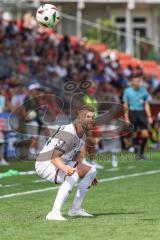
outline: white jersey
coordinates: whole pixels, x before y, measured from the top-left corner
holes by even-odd
[[[44,159],[46,160],[44,161],[50,160],[53,152],[53,150],[57,150],[62,151],[63,155],[61,157],[65,163],[69,162],[73,160],[74,160],[74,156],[76,156],[77,152],[80,151],[80,150],[85,143],[85,136],[81,138],[78,137],[73,123],[69,123],[71,124],[61,126],[57,129],[54,132],[54,133],[48,140],[40,153],[42,161]]]

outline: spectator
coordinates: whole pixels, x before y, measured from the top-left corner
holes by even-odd
[[[0,92],[0,113],[4,112],[6,102],[5,93],[4,89],[1,89]]]
[[[0,165],[2,166],[6,166],[10,164],[4,159],[4,142],[5,144],[4,137],[4,133],[1,129],[0,131]],[[6,90],[2,89],[0,91],[0,114],[3,114],[5,111],[6,102],[5,91]]]
[[[67,35],[63,37],[51,30],[45,30],[34,25],[33,23],[30,29],[25,22],[25,26],[21,23],[21,27],[11,20],[6,21],[0,20],[0,80],[3,87],[0,93],[0,113],[6,104],[8,109],[9,108],[13,109],[22,104],[26,98],[27,92],[27,86],[31,85],[32,83],[37,82],[41,85],[49,88],[51,92],[63,98],[65,105],[69,108],[68,96],[63,92],[64,83],[68,81],[74,81],[78,87],[79,82],[89,80],[95,83],[98,90],[95,96],[98,101],[106,101],[119,102],[124,89],[130,84],[131,77],[134,75],[144,78],[143,82],[148,89],[149,93],[153,95],[153,100],[159,101],[160,97],[160,93],[159,80],[153,76],[149,78],[144,77],[142,68],[138,66],[132,67],[134,66],[129,65],[123,69],[120,64],[116,50],[108,50],[106,54],[101,55],[95,52],[91,49],[87,49],[86,44],[78,40],[73,43]],[[63,110],[66,114],[66,109]]]
[[[0,131],[0,166],[8,166],[9,164],[4,158],[4,135],[2,131]]]

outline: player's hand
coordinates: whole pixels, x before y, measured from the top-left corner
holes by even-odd
[[[125,122],[129,124],[131,123],[129,118],[125,118]]]
[[[98,184],[98,180],[95,178],[92,182],[93,187],[94,186]]]
[[[64,171],[64,172],[67,176],[71,176],[76,170],[76,168],[73,168],[67,165],[66,164]]]
[[[148,121],[151,126],[153,122],[153,118],[152,117],[148,117]]]

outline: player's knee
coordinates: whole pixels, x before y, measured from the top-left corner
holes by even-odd
[[[144,132],[143,130],[141,134],[142,138],[148,138],[149,136],[149,134],[147,130],[144,130]]]
[[[71,185],[69,186],[74,186],[78,181],[79,180],[79,176],[77,172],[73,172],[75,173],[70,176],[66,176],[64,180],[65,180]]]
[[[93,176],[93,178],[95,178],[97,173],[97,171],[95,167],[91,167],[87,174],[89,174]]]

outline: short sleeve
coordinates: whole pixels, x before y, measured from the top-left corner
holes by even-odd
[[[148,101],[149,99],[149,94],[147,90],[145,88],[144,93],[144,101]]]
[[[79,144],[79,140],[77,136],[69,132],[64,130],[62,128],[60,129],[55,133],[57,134],[54,134],[54,149],[61,151],[65,154],[73,150],[73,148],[74,148]]]

